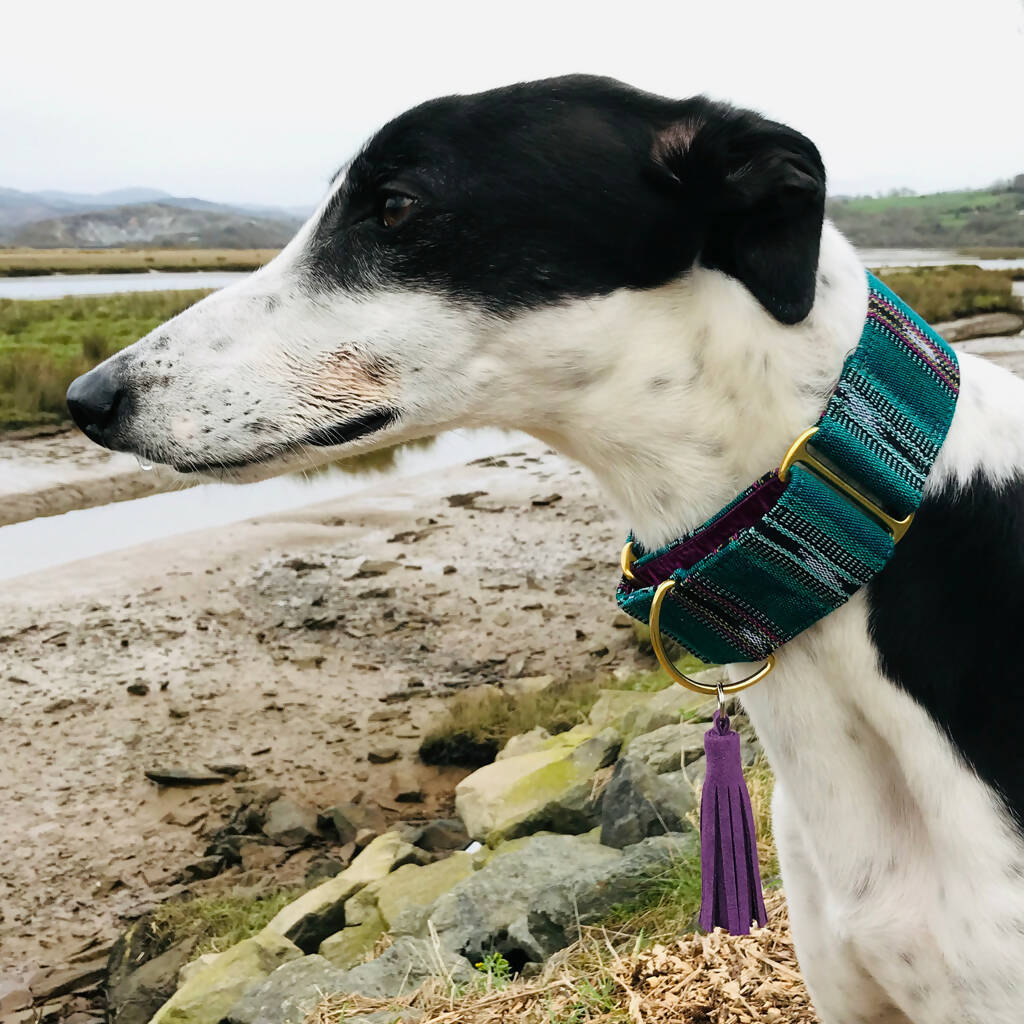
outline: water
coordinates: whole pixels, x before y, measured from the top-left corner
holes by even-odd
[[[0,298],[35,299],[59,298],[70,295],[106,294],[120,292],[203,289],[223,287],[247,276],[246,272],[167,272],[151,271],[145,273],[53,275],[11,278],[0,278]],[[857,251],[865,265],[872,267],[905,266],[939,266],[951,264],[971,264],[988,269],[1024,269],[1024,258],[1008,259],[981,259],[946,250],[912,249],[862,249]]]
[[[0,580],[191,531],[233,523],[359,492],[387,479],[395,479],[462,464],[473,459],[520,447],[526,439],[522,435],[496,430],[453,431],[437,438],[429,447],[412,446],[399,449],[392,468],[355,473],[332,466],[307,478],[295,474],[246,485],[208,484],[0,527]]]
[[[1024,258],[1002,259],[984,259],[948,250],[914,249],[883,249],[857,249],[858,256],[866,266],[875,268],[901,266],[915,267],[934,266],[943,266],[953,264],[972,265],[987,269],[1024,269]]]
[[[151,272],[116,274],[86,274],[52,275],[0,278],[0,298],[23,299],[50,299],[68,296],[147,291],[214,289],[224,287],[247,276],[246,272],[211,271],[181,272]]]

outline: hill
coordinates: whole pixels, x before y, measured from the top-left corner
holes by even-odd
[[[64,247],[77,248],[102,248],[124,246],[163,246],[252,249],[283,247],[299,227],[298,219],[271,219],[220,207],[197,209],[160,202],[124,205],[55,217],[24,224],[8,235],[7,241],[13,245],[40,248]]]
[[[179,246],[215,248],[277,248],[286,243],[309,211],[300,209],[226,204],[188,196],[175,196],[161,190],[143,187],[130,187],[97,194],[76,193],[53,190],[30,192],[0,187],[0,244],[45,248],[62,246],[105,247],[122,245]]]
[[[1024,176],[1018,176],[1013,186],[997,186],[983,190],[948,192],[923,195],[895,195],[880,197],[833,197],[827,201],[827,212],[835,224],[858,246],[873,248],[895,247],[952,249],[981,246],[1024,246]]]

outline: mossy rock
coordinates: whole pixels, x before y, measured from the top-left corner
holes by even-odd
[[[380,937],[386,930],[385,922],[379,911],[374,906],[362,922],[345,928],[324,940],[319,947],[319,954],[336,967],[343,969],[349,969],[366,960]]]
[[[297,946],[280,935],[266,931],[239,943],[222,953],[212,964],[197,972],[159,1009],[149,1024],[217,1024],[247,991],[283,964],[301,957],[303,953]]]
[[[352,862],[346,870],[306,893],[281,910],[265,928],[294,942],[305,952],[313,954],[325,939],[339,931],[345,926],[345,903],[360,889],[386,876],[390,871],[417,858],[421,853],[393,831],[374,839]]]

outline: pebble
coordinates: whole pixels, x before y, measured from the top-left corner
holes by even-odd
[[[380,747],[369,751],[366,759],[375,764],[384,764],[389,763],[397,759],[400,753],[398,749],[394,747]]]

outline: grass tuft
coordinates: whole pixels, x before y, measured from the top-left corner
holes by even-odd
[[[187,900],[170,901],[159,905],[150,917],[150,928],[163,947],[168,947],[186,939],[197,939],[199,943],[194,953],[194,957],[211,952],[220,952],[260,932],[281,909],[300,895],[301,889],[279,889],[254,894],[250,891],[239,891],[201,896]]]
[[[483,688],[459,694],[450,700],[438,722],[425,737],[420,748],[420,758],[427,764],[453,764],[475,767],[490,763],[510,738],[540,726],[553,735],[566,731],[583,722],[599,697],[601,687],[589,680],[557,684],[535,693],[515,694],[492,688]],[[607,683],[605,688],[654,692],[670,686],[670,680],[660,670],[655,672],[639,672],[624,680]]]

